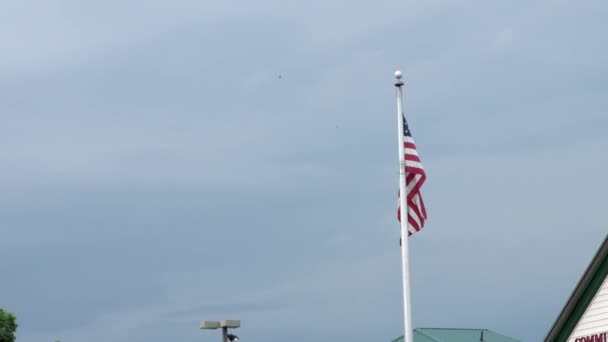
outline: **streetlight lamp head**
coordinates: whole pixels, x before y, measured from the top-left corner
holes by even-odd
[[[239,341],[239,337],[233,334],[228,334],[227,337],[230,342],[237,342]]]
[[[223,327],[230,328],[239,328],[240,326],[240,320],[223,320],[221,321],[220,322],[220,327],[225,328]]]
[[[200,325],[200,328],[203,329],[216,329],[220,327],[220,322],[214,321],[202,321]]]

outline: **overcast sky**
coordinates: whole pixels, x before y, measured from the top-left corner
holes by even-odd
[[[70,341],[106,342],[219,341],[219,331],[200,332],[199,320],[242,319],[238,333],[244,342],[267,341],[388,341],[401,334],[403,326],[398,222],[395,217],[398,187],[396,106],[392,72],[401,68],[405,75],[405,110],[429,179],[422,190],[429,216],[425,229],[410,239],[414,326],[421,327],[487,328],[529,342],[543,339],[608,230],[606,205],[608,74],[607,1],[440,1],[382,0],[363,2],[333,0],[235,1],[205,0],[61,1],[3,0],[0,9],[0,307],[17,313],[19,342]]]

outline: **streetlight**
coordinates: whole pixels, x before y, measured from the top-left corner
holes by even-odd
[[[215,321],[202,321],[200,325],[200,329],[213,329],[222,328],[222,342],[239,342],[239,337],[233,334],[228,334],[228,328],[240,328],[240,320],[223,320],[219,322]]]

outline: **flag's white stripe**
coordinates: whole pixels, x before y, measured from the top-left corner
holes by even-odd
[[[416,207],[420,213],[421,216],[419,217],[421,222],[422,222],[423,224],[426,219],[426,217],[423,212],[422,207],[420,204],[416,204]]]
[[[420,216],[419,217],[415,210],[411,212],[416,215],[419,219],[420,222],[423,223],[425,218],[422,212],[422,207],[419,203],[415,203],[415,208],[420,214]]]
[[[420,220],[420,219],[416,213],[412,211],[409,212],[410,217],[412,217],[416,223],[417,223],[418,227],[422,227]]]
[[[409,148],[405,148],[404,150],[404,154],[407,155],[413,155],[418,156],[418,154],[416,150],[414,149]]]
[[[412,181],[407,184],[407,189],[408,195],[414,187],[415,187],[422,177],[421,175],[416,175]]]
[[[416,161],[406,160],[406,166],[408,167],[412,167],[420,169],[424,169],[423,168],[421,163]]]
[[[409,228],[408,230],[412,232],[412,234],[417,232],[417,231],[414,225],[410,224],[408,220],[408,228]],[[418,226],[420,230],[421,228],[422,230],[422,226]]]

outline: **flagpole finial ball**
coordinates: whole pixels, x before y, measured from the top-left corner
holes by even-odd
[[[401,79],[403,76],[402,72],[398,70],[398,71],[395,72],[395,75],[396,79]]]

